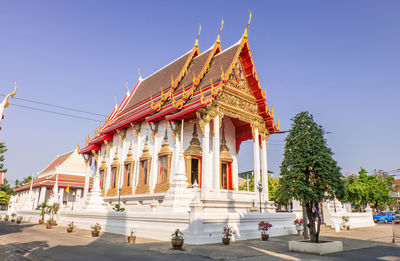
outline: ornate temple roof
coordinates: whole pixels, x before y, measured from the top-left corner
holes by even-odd
[[[271,134],[280,129],[279,125],[274,123],[272,110],[268,108],[266,101],[266,95],[259,82],[247,39],[247,26],[245,32],[240,40],[225,50],[220,49],[220,35],[222,27],[215,43],[208,50],[200,54],[197,38],[195,44],[191,50],[159,70],[144,79],[139,79],[131,93],[127,93],[120,106],[116,106],[104,125],[96,132],[94,139],[88,139],[85,147],[80,150],[81,153],[87,153],[93,149],[97,150],[99,143],[106,139],[110,139],[110,135],[120,129],[130,127],[131,123],[143,121],[178,120],[184,118],[194,117],[195,111],[212,103],[213,100],[217,99],[236,64],[240,62],[248,85],[256,101],[259,113],[264,119],[267,131]]]

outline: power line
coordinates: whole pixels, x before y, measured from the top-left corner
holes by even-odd
[[[43,102],[33,100],[29,99],[15,97],[14,99],[15,99],[28,102],[39,104],[43,105],[57,108],[67,110],[89,114],[98,116],[107,117],[107,115],[100,114],[86,111],[78,109],[74,109],[74,108],[57,105]],[[7,95],[1,94],[0,95],[1,96],[5,96]]]
[[[103,122],[100,120],[93,119],[91,118],[83,117],[75,115],[63,113],[57,112],[52,111],[48,110],[41,109],[28,106],[15,104],[11,104],[11,105],[23,108],[39,111],[44,112],[70,117],[75,118],[87,120],[98,122]]]

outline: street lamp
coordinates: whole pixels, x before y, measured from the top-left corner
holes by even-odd
[[[261,180],[259,180],[257,188],[259,192],[259,199],[260,209],[260,213],[262,213],[261,198],[261,193],[263,189],[263,188]]]
[[[119,190],[118,194],[119,198],[118,199],[118,206],[117,210],[119,213],[120,209],[120,194],[122,187],[120,184],[118,187],[118,192]]]

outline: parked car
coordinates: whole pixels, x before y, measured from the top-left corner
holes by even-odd
[[[391,211],[383,211],[373,216],[373,220],[375,223],[379,223],[380,222],[385,223],[392,222],[395,216],[395,213]]]

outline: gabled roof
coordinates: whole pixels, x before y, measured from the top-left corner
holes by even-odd
[[[57,156],[55,160],[48,165],[43,171],[41,171],[39,175],[46,172],[53,170],[57,167],[63,163],[71,156],[74,151],[72,151],[67,153],[66,153],[60,156]]]
[[[58,174],[58,186],[61,187],[65,187],[69,186],[71,188],[84,188],[85,177],[84,176],[80,176],[64,174]],[[50,175],[34,179],[32,186],[34,188],[36,187],[47,186],[49,187],[54,186],[56,179],[57,174],[52,174],[54,175]],[[15,192],[27,190],[31,189],[30,188],[31,183],[29,182],[18,188],[14,189]],[[89,177],[89,188],[92,188],[93,182],[93,177]]]
[[[86,153],[93,149],[97,149],[95,145],[103,140],[118,129],[129,127],[131,123],[142,121],[176,120],[193,115],[194,111],[211,103],[218,96],[236,64],[240,61],[248,85],[256,100],[259,113],[264,119],[266,127],[271,134],[278,130],[279,126],[274,123],[272,111],[267,106],[265,93],[261,87],[257,75],[247,39],[247,26],[245,32],[239,42],[222,51],[218,39],[213,46],[202,54],[200,54],[196,43],[192,50],[146,78],[138,82],[132,93],[124,98],[123,105],[115,109],[101,129],[96,137],[88,142],[87,146],[79,152]]]

